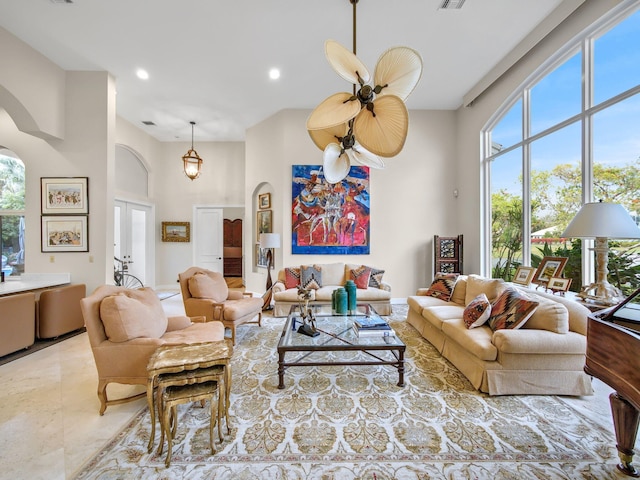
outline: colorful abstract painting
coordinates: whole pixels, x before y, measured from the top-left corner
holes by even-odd
[[[312,165],[294,165],[292,175],[292,254],[370,254],[369,233],[370,224],[369,179],[369,167],[352,166],[346,178],[339,183],[331,184],[326,181],[322,172],[322,166]]]

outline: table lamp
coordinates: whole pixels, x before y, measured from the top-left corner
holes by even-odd
[[[624,296],[620,290],[607,281],[608,269],[608,238],[625,239],[640,238],[640,229],[621,204],[601,202],[585,203],[561,235],[566,238],[595,238],[596,268],[596,282],[582,288],[578,296],[584,299],[589,299],[603,305],[614,305],[623,300]]]
[[[259,239],[260,249],[267,249],[267,277],[265,294],[263,296],[264,303],[263,304],[263,310],[271,310],[272,288],[271,270],[273,267],[273,248],[280,248],[280,234],[276,233],[261,233]]]

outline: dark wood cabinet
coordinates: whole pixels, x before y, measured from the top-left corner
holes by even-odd
[[[439,272],[444,273],[463,273],[463,235],[459,235],[455,237],[445,237],[434,235],[434,274]]]

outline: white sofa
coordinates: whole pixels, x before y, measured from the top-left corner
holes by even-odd
[[[593,391],[590,377],[584,373],[588,309],[571,299],[492,279],[487,279],[474,275],[461,275],[457,281],[450,300],[446,301],[426,295],[428,288],[419,289],[417,295],[408,297],[407,302],[409,307],[407,321],[463,374],[467,377],[474,387],[491,395],[524,394],[591,395]],[[533,314],[520,329],[493,330],[487,325],[468,329],[463,320],[463,313],[472,298],[481,293],[485,293],[490,301],[494,301],[507,285],[524,292],[540,304]]]
[[[341,262],[326,264],[314,264],[321,267],[322,287],[311,291],[311,299],[310,304],[316,304],[320,303],[331,304],[333,290],[345,285],[346,280],[350,279],[350,271],[361,266],[360,264],[351,264]],[[392,311],[391,304],[391,285],[381,280],[378,287],[369,286],[365,289],[358,288],[356,295],[357,303],[367,303],[373,306],[377,313],[381,315],[390,315]],[[278,278],[272,287],[273,297],[275,302],[274,311],[274,316],[280,317],[287,316],[292,305],[298,304],[298,293],[297,288],[286,288],[285,283],[286,277],[284,268],[278,272]]]

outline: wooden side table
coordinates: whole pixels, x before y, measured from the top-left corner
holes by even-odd
[[[166,345],[158,347],[150,359],[147,368],[148,373],[147,390],[147,398],[151,419],[151,433],[148,446],[148,452],[152,452],[155,435],[155,421],[156,404],[154,393],[159,375],[169,374],[208,368],[216,366],[224,366],[223,382],[225,387],[221,391],[224,395],[224,401],[220,404],[224,406],[227,430],[230,434],[230,427],[228,413],[230,403],[231,375],[230,361],[233,353],[233,346],[231,340],[226,339],[221,341],[192,344]],[[163,394],[160,388],[158,394]],[[197,376],[193,378],[202,378]]]

